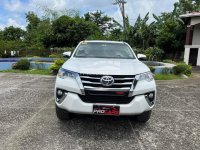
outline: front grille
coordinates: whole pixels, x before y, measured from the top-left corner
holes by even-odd
[[[96,96],[98,95],[79,95],[80,99],[84,102],[89,103],[96,103],[111,104],[128,104],[132,101],[134,97],[122,96],[114,96],[100,95]]]
[[[134,81],[135,81],[135,76],[133,75],[108,75],[111,76],[114,78],[114,83],[112,86],[106,87],[101,84],[100,80],[103,76],[107,76],[105,75],[98,75],[84,74],[80,74],[80,77],[82,82],[83,88],[84,86],[85,95],[79,95],[80,99],[84,102],[89,103],[95,103],[114,104],[128,104],[132,101],[134,97],[129,97],[129,93]]]
[[[80,74],[80,76],[83,86],[85,90],[102,91],[130,91],[130,89],[133,83],[135,75],[109,75],[112,76],[114,79],[114,84],[112,86],[106,87],[101,84],[100,79],[105,75],[96,75],[84,74]]]

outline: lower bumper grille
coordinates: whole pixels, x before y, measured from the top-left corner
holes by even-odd
[[[135,98],[133,97],[128,97],[128,93],[125,95],[121,96],[117,96],[111,93],[106,94],[104,91],[104,95],[98,94],[100,95],[94,94],[96,95],[88,95],[86,92],[86,95],[79,95],[80,99],[84,102],[89,103],[97,103],[112,104],[128,104]]]

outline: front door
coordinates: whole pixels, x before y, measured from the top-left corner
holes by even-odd
[[[198,52],[198,48],[192,48],[190,49],[189,60],[189,65],[196,66],[197,64]]]

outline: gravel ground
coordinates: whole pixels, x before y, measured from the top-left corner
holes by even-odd
[[[145,124],[140,124],[135,121],[131,121],[128,117],[89,116],[79,116],[67,122],[62,122],[57,119],[55,115],[53,96],[53,92],[55,77],[45,76],[27,75],[0,73],[0,149],[5,150],[15,149],[16,150],[30,150],[34,149],[43,150],[67,149],[72,150],[97,149],[108,149],[131,150],[136,149],[140,150],[153,149],[171,150],[170,149],[192,150],[200,148],[200,76],[196,74],[194,77],[185,80],[167,81],[161,81],[157,82],[158,92],[157,102],[150,121]]]

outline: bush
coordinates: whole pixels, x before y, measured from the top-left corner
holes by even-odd
[[[53,54],[49,55],[49,58],[63,58],[63,55],[61,54]]]
[[[56,58],[58,57],[54,54],[52,54],[48,56],[50,57],[48,58]]]
[[[188,65],[184,63],[179,63],[177,66],[173,67],[173,71],[175,75],[186,74],[184,75],[190,76],[192,72],[192,66]]]
[[[59,60],[55,60],[54,63],[50,68],[50,71],[51,69],[53,74],[57,74],[58,72],[58,71],[64,63],[66,61],[63,59],[57,59]]]
[[[159,47],[151,47],[146,50],[145,51],[145,55],[146,55],[148,59],[153,61],[154,60],[159,60],[163,57],[164,51],[163,50],[158,48]]]
[[[22,59],[20,60],[15,64],[11,67],[14,69],[25,70],[28,70],[30,67],[30,62],[26,59]]]
[[[155,68],[151,66],[149,66],[150,71],[153,73],[155,72]]]

